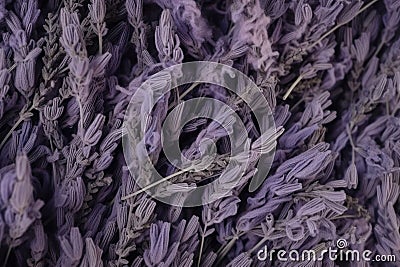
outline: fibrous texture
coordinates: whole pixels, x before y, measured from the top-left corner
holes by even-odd
[[[61,0],[1,0],[0,6],[0,263],[4,266],[180,266],[400,266],[400,0]],[[179,191],[183,184],[190,190],[219,177],[227,165],[231,148],[226,130],[209,118],[201,117],[191,120],[181,129],[168,129],[180,143],[183,157],[196,161],[204,151],[204,140],[213,140],[218,155],[207,170],[185,172],[178,169],[166,159],[161,134],[164,121],[173,109],[175,121],[184,115],[179,104],[198,97],[208,97],[230,105],[246,127],[248,144],[252,151],[250,163],[243,168],[237,163],[245,172],[239,183],[232,186],[229,173],[220,178],[219,184],[230,188],[229,194],[212,193],[212,200],[199,207],[183,207],[188,195],[183,191],[175,197],[176,206],[166,205],[141,190],[135,179],[152,180],[139,160],[126,163],[121,142],[124,131],[124,116],[133,95],[150,76],[168,67],[192,61],[211,61],[230,66],[245,74],[262,90],[272,112],[276,130],[268,143],[262,143],[260,130],[249,108],[234,94],[215,84],[194,84],[182,86],[163,96],[153,109],[145,134],[143,149],[159,172],[173,183],[168,190],[157,190],[156,194],[167,194],[169,190]],[[395,255],[396,262],[318,261],[260,261],[257,252],[265,246],[271,249],[320,251],[336,244],[339,239],[347,240],[350,249],[372,251],[373,255]],[[270,151],[274,140],[276,144],[271,170],[260,174],[266,179],[254,193],[247,190],[251,179],[258,171],[255,163],[263,152]],[[203,106],[203,110],[233,124],[232,120],[211,106]],[[137,100],[146,104],[147,98]]]

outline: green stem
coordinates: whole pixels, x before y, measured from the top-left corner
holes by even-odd
[[[354,163],[355,159],[355,155],[356,147],[352,137],[352,132],[350,131],[352,131],[349,125],[347,125],[346,129],[349,137],[349,141],[352,148],[352,163]]]
[[[200,267],[202,255],[203,247],[204,247],[205,235],[207,230],[207,226],[209,225],[205,224],[203,233],[201,238],[201,242],[200,246],[199,255],[197,267]]]
[[[263,238],[253,247],[253,248],[248,251],[249,256],[250,255],[256,250],[263,244],[267,241],[268,241],[269,237],[268,236]]]
[[[9,245],[5,258],[4,262],[2,266],[5,267],[7,266],[7,263],[12,249],[11,245]]]
[[[316,45],[320,42],[325,38],[334,32],[339,28],[344,25],[345,25],[351,21],[351,20],[337,24],[336,26],[335,26],[330,30],[323,35],[316,41],[309,46],[309,49],[313,48]],[[378,1],[379,0],[373,0],[363,7],[357,12],[353,18],[353,19],[363,12]]]
[[[99,54],[102,55],[103,53],[103,43],[101,29],[101,25],[99,24],[97,24],[97,32],[98,36],[99,48]]]
[[[191,87],[187,88],[189,89],[187,90],[180,96],[179,101],[180,101],[190,92],[196,87],[199,83],[196,82],[192,84]]]
[[[11,135],[12,133],[19,125],[23,120],[20,118],[9,131],[6,136],[5,136],[3,140],[0,144],[0,149],[1,149]]]
[[[384,43],[385,42],[381,41],[375,52],[376,53],[374,53],[372,58],[377,57],[377,56],[382,48],[383,48],[384,44]]]
[[[297,108],[304,100],[304,98],[301,98],[300,100],[291,107],[289,111],[292,112],[296,109],[294,108]]]
[[[290,87],[283,97],[283,100],[286,100],[290,94],[296,86],[303,78],[302,74],[301,76],[300,74],[297,79],[295,81]]]
[[[84,119],[83,119],[84,117],[83,112],[84,114],[83,108],[82,101],[81,103],[81,99],[78,94],[77,96],[77,100],[79,108],[80,116],[80,121],[79,123],[80,129],[78,129],[78,133],[81,133],[83,137],[84,131]]]
[[[2,148],[7,141],[8,139],[20,124],[25,120],[24,116],[21,116],[20,114],[20,118],[18,120],[8,132],[0,144],[0,149]],[[33,106],[31,106],[27,112],[25,113],[27,113],[33,110]]]
[[[139,194],[156,186],[164,182],[169,180],[174,177],[184,173],[192,169],[193,168],[186,168],[171,175],[163,178],[154,183],[147,186],[131,194],[125,196],[120,199],[122,200],[126,200]]]
[[[217,264],[218,265],[223,259],[233,246],[235,243],[244,233],[240,233],[236,235],[226,244],[226,245],[220,248],[217,252],[218,257]]]
[[[391,111],[391,116],[395,116],[396,112],[399,110],[400,106],[400,100],[397,100],[396,103],[397,103],[393,109],[392,113]]]
[[[181,102],[184,97],[196,87],[199,83],[195,83],[197,82],[193,83],[182,95],[179,95],[179,91],[177,90],[178,91],[177,96],[178,94],[178,101],[177,99],[178,104]],[[172,102],[172,104],[168,107],[168,110],[170,110],[174,107]]]

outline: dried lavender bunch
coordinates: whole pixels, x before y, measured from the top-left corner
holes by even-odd
[[[348,0],[338,1],[316,0],[185,0],[50,0],[3,0],[0,6],[0,265],[7,266],[343,266],[400,266],[400,206],[399,193],[400,171],[400,0]],[[141,91],[140,86],[160,70],[192,61],[210,61],[224,64],[242,72],[260,88],[269,105],[276,130],[263,134],[252,109],[241,98],[247,89],[233,93],[218,85],[195,82],[183,85],[161,95],[167,84],[177,78],[172,75],[162,77],[149,88]],[[259,260],[259,249],[312,250],[319,256],[324,249],[336,247],[339,239],[347,241],[348,249],[369,250],[375,255],[393,255],[397,260],[385,263],[330,260],[289,262]],[[186,117],[186,102],[200,97],[209,98],[230,107],[244,126],[246,134],[232,138],[250,150],[233,158],[229,132],[234,130],[237,122],[216,105],[198,106],[199,116],[178,127]],[[166,152],[173,142],[179,143],[182,158],[202,163],[204,152],[214,151],[217,155],[207,169],[181,168],[168,158]],[[130,124],[140,126],[144,133],[133,149],[133,156],[127,161],[122,140],[129,133],[125,123],[128,115]],[[248,190],[253,177],[263,171],[257,164],[264,155],[274,155],[269,173],[261,173],[263,181],[255,193]],[[200,196],[203,206],[185,207],[195,189],[213,182]],[[165,178],[164,182],[155,181],[152,175],[152,166]],[[137,109],[129,110],[131,98],[139,92]],[[160,199],[173,196],[174,206],[163,203]],[[170,136],[171,140],[163,140],[164,129]],[[224,173],[231,161],[235,167]],[[243,174],[238,182],[234,178],[239,173]],[[165,125],[171,114],[173,123]],[[142,111],[154,105],[148,114]]]

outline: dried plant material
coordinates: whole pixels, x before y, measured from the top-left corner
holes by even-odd
[[[312,249],[318,255],[341,239],[347,240],[351,248],[372,250],[375,254],[400,256],[399,212],[400,134],[400,42],[399,38],[400,0],[287,1],[272,0],[195,1],[191,0],[76,0],[39,1],[35,0],[0,1],[0,216],[0,257],[2,266],[180,266],[335,266],[333,261],[261,262],[256,254],[266,245],[268,249],[299,250]],[[187,74],[183,68],[177,73],[158,72],[169,67],[194,61],[217,62],[236,69],[248,77],[261,91],[272,112],[271,116],[260,122],[255,118],[262,101],[261,97],[248,104],[240,98],[251,92],[246,89],[235,94],[221,86],[193,81],[162,95],[163,90],[180,75]],[[132,150],[132,160],[127,160],[121,142],[130,132],[123,119],[131,115],[129,123],[143,129],[143,135]],[[232,114],[212,103],[198,106],[197,118],[191,118],[187,110],[195,98],[213,99],[230,108]],[[209,185],[196,197],[204,204],[189,208],[183,206],[193,201],[193,192]],[[179,144],[179,156],[170,160],[168,152],[174,142]],[[265,173],[260,163],[270,155],[270,173]],[[226,71],[225,77],[239,86],[244,82]],[[140,108],[128,110],[132,95]],[[150,162],[162,178],[157,180],[152,176]],[[277,128],[262,132],[264,124],[273,123]],[[173,198],[174,207],[162,202],[162,198]],[[245,130],[235,134],[240,122]],[[253,192],[252,185],[257,182],[261,185]],[[348,262],[348,266],[359,266],[357,262]],[[147,193],[158,195],[154,200]],[[151,84],[140,86],[150,79]]]

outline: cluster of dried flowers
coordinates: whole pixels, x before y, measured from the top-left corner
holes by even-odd
[[[346,263],[327,260],[320,262],[259,262],[256,254],[265,244],[271,249],[313,249],[317,253],[336,244],[337,239],[346,239],[352,249],[369,249],[375,254],[394,255],[400,261],[400,0],[164,0],[1,0],[0,6],[0,263],[4,266],[198,266],[337,266]],[[280,135],[272,168],[261,188],[252,194],[246,190],[250,177],[258,170],[250,168],[240,184],[233,188],[231,194],[203,207],[187,208],[164,205],[144,193],[125,197],[140,189],[126,166],[121,145],[124,114],[133,93],[149,76],[169,66],[194,60],[212,61],[232,66],[252,78],[262,90],[271,108]],[[153,162],[166,176],[178,171],[164,158],[158,133],[169,110],[182,101],[200,96],[212,97],[227,103],[236,103],[235,109],[247,127],[249,136],[254,142],[260,134],[247,107],[224,89],[210,84],[201,84],[194,88],[183,87],[164,97],[164,102],[157,104],[148,132],[146,146]],[[199,118],[188,123],[181,133],[183,150],[188,157],[196,157],[201,138],[215,138],[222,154],[230,153],[226,135],[207,119]],[[195,186],[210,177],[218,177],[225,165],[222,157],[208,172],[183,174],[176,177],[175,182],[189,182]],[[374,263],[350,262],[348,266],[370,266]],[[186,197],[183,193],[176,202],[183,203]],[[136,174],[146,177],[145,168]],[[397,261],[384,266],[400,266]]]

